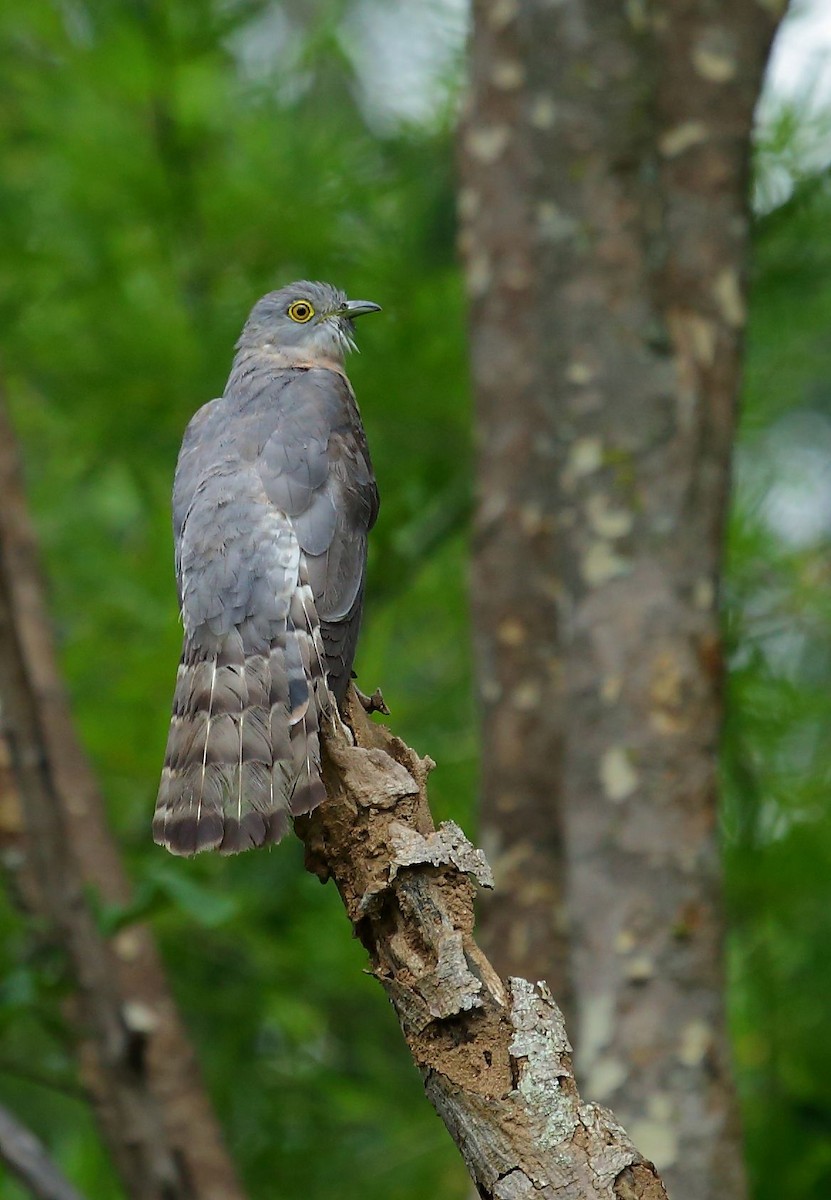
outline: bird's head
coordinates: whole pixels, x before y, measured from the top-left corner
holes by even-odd
[[[347,351],[355,349],[353,321],[355,317],[380,310],[380,305],[367,301],[350,301],[342,291],[327,283],[299,281],[267,294],[254,305],[237,344],[238,350],[267,347],[290,358],[342,362]]]

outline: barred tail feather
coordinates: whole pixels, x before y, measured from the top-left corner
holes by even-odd
[[[154,840],[176,854],[188,856],[210,848],[228,854],[279,841],[289,828],[290,817],[311,811],[326,797],[320,773],[320,724],[333,703],[327,685],[321,636],[311,590],[302,576],[282,629],[268,639],[259,638],[246,622],[215,642],[210,651],[187,638],[178,673],[166,755],[153,826]]]
[[[332,699],[328,689],[322,637],[314,602],[314,598],[305,569],[305,560],[301,559],[299,584],[292,598],[289,614],[289,624],[294,633],[294,644],[300,656],[299,678],[301,671],[305,686],[304,705],[298,714],[292,713],[290,733],[294,782],[289,799],[290,813],[295,816],[310,812],[325,799],[325,790],[320,773],[320,734],[321,720],[331,712]]]

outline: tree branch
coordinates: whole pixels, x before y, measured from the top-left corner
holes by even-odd
[[[40,1141],[6,1109],[0,1105],[0,1159],[37,1200],[82,1200],[81,1196],[56,1168]]]
[[[426,778],[434,763],[420,757],[386,729],[372,723],[352,696],[348,717],[357,745],[350,745],[345,731],[329,734],[324,772],[329,800],[296,827],[306,846],[307,867],[323,880],[333,877],[355,930],[369,953],[373,973],[387,991],[430,1099],[460,1149],[481,1197],[491,1200],[665,1200],[665,1190],[652,1164],[643,1159],[609,1111],[580,1099],[572,1072],[569,1045],[561,1014],[546,985],[513,978],[504,985],[472,937],[474,884],[493,885],[487,861],[453,822],[435,828],[427,805]]]
[[[107,829],[102,798],[75,732],[58,670],[12,431],[0,402],[0,733],[14,786],[3,788],[6,807],[17,797],[23,815],[24,901],[46,918],[57,940],[65,947],[76,986],[81,1073],[96,1110],[100,1128],[130,1196],[146,1200],[241,1200],[242,1195],[166,982],[156,949],[147,928],[130,925],[108,941],[100,931],[87,893],[96,892],[102,904],[126,906],[130,887],[115,845]]]

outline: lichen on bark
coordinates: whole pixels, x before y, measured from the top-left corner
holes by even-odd
[[[486,860],[453,821],[434,828],[425,789],[432,761],[420,757],[386,729],[370,721],[359,704],[350,699],[345,725],[332,729],[325,740],[324,769],[328,800],[296,825],[307,850],[307,867],[324,880],[333,879],[370,960],[371,971],[389,995],[427,1094],[455,1140],[482,1197],[500,1200],[532,1195],[540,1200],[613,1200],[621,1173],[638,1169],[643,1180],[632,1197],[661,1196],[664,1192],[654,1168],[640,1155],[609,1112],[579,1099],[563,1018],[546,984],[512,978],[504,983],[473,938],[475,885],[490,887],[493,878]]]

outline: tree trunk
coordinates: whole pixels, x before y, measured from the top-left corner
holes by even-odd
[[[471,341],[478,420],[478,500],[472,585],[483,727],[482,826],[503,899],[486,913],[487,939],[500,969],[549,979],[559,995],[569,979],[577,1013],[577,1068],[589,1093],[611,1104],[664,1174],[677,1200],[741,1197],[745,1189],[735,1098],[729,1074],[721,960],[723,927],[715,817],[717,744],[721,718],[721,661],[717,593],[739,375],[748,243],[748,167],[752,114],[780,5],[773,0],[620,4],[617,0],[480,0],[474,6],[472,98],[462,132],[460,205],[471,310]]]

